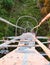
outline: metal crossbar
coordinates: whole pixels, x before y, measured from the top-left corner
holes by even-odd
[[[0,48],[11,47],[41,47],[38,45],[32,46],[26,45],[2,45]]]
[[[49,37],[39,36],[36,37],[39,39],[49,39]],[[5,37],[9,39],[10,39],[18,37],[19,36],[11,36],[9,37]]]

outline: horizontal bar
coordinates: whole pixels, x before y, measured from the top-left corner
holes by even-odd
[[[50,42],[50,41],[48,42],[41,42],[44,44],[49,44]]]
[[[16,41],[16,39],[20,39],[20,36],[19,36],[15,38],[14,39],[5,41],[4,43],[0,44],[0,48],[2,45],[6,45],[7,43],[7,45],[13,43],[17,42]]]
[[[9,41],[6,41],[6,43],[5,44],[3,43],[3,44],[0,44],[0,48],[1,48],[5,46],[5,47],[19,47],[15,45],[9,45],[7,44]],[[34,41],[29,41],[29,40],[21,40],[21,41],[15,41],[15,42],[25,42],[28,41],[28,42],[34,42]],[[41,42],[45,44],[49,43],[49,42]],[[34,47],[41,47],[38,45]],[[11,43],[12,43],[12,42]],[[19,46],[20,47],[20,46]]]
[[[37,36],[38,39],[48,39],[50,37],[41,36]],[[19,37],[17,36],[10,36],[12,37],[5,37],[7,38],[11,38],[9,39],[14,38]]]
[[[49,37],[41,36],[37,36],[38,39],[49,39]]]
[[[15,42],[36,42],[34,40],[30,41],[31,40],[18,40],[20,41],[16,40]],[[48,42],[41,42],[44,44],[50,43],[50,41],[46,41]]]
[[[33,42],[35,41],[23,40],[19,40],[21,41],[16,40],[15,42]],[[46,42],[41,42],[45,44],[47,43],[50,43],[50,41]],[[0,40],[0,42],[6,41],[5,42],[9,40]]]
[[[11,38],[9,39],[14,38],[19,37],[17,36],[11,36],[9,37],[3,37],[6,38]]]
[[[0,42],[4,42],[8,40],[0,40]]]
[[[2,45],[4,46],[0,46],[0,48],[12,47],[39,47],[39,45],[32,46],[26,45]]]

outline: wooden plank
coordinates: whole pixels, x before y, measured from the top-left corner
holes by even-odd
[[[48,65],[49,63],[49,61],[48,61],[38,52],[33,48],[29,49],[29,48],[25,50],[27,51],[22,52],[18,49],[20,48],[18,48],[13,51],[9,53],[0,59],[0,65],[4,65],[2,64],[7,65]]]

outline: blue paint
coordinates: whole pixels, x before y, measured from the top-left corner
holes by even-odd
[[[28,59],[28,53],[25,53],[23,59],[22,63],[23,61],[22,65],[29,65],[27,64],[28,60],[27,57]]]
[[[49,64],[47,65],[50,65],[50,61]]]

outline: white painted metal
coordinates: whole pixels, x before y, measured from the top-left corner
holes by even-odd
[[[26,50],[27,52],[18,52],[19,50],[18,49],[20,48],[18,48],[13,51],[9,53],[0,59],[0,65],[4,65],[2,64],[7,65],[48,65],[49,63],[49,61],[48,61],[38,52],[33,48]],[[28,52],[28,51],[29,51],[30,52]]]
[[[50,37],[41,36],[37,36],[38,39],[48,39]],[[14,38],[19,37],[17,36],[9,36],[11,37],[5,37],[7,38],[11,38],[9,39]]]
[[[2,21],[16,28],[19,28],[24,30],[24,28],[17,26],[14,24],[13,24],[6,20],[0,17],[0,21]]]
[[[34,43],[35,43],[35,41],[40,45],[40,47],[42,47],[42,49],[47,49],[48,50],[39,40],[36,39],[35,35],[33,35],[32,33],[25,33],[21,35],[21,37],[20,37],[20,41],[23,41],[23,42],[19,42],[19,44],[18,45],[19,47],[17,47],[18,48],[4,56],[6,55],[0,59],[0,65],[3,65],[4,64],[4,65],[48,65],[49,64],[49,61],[46,60],[39,52],[36,51],[36,49],[33,47],[35,44]],[[28,40],[28,43],[26,42],[26,45],[30,45],[31,44],[32,45],[32,47],[25,47],[24,46],[22,47],[22,45],[25,45],[25,42],[23,40],[25,40],[25,39]],[[16,38],[12,40],[9,42],[8,40],[7,44],[9,44],[11,42],[16,40]],[[29,42],[30,39],[32,41],[33,40],[34,42],[31,43],[31,42]],[[48,52],[48,51],[44,50],[45,52]],[[49,56],[49,55],[47,54]],[[42,46],[41,45],[42,45]],[[21,47],[20,46],[21,46]],[[42,46],[43,46],[43,47]],[[44,48],[43,48],[44,47]]]
[[[48,39],[50,37],[41,36],[37,36],[38,39]]]
[[[50,59],[50,50],[43,44],[36,38],[35,39],[35,40],[40,46],[47,55]]]

